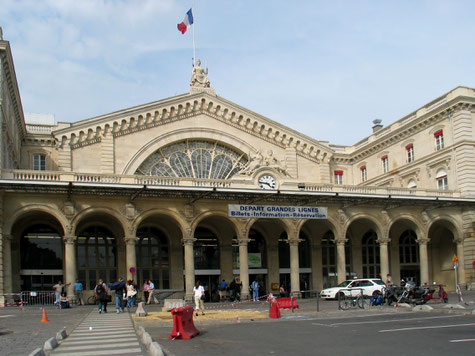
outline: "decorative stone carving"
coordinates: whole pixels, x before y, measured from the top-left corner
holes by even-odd
[[[75,240],[76,240],[76,236],[69,235],[65,235],[64,237],[63,235],[63,242],[66,244],[74,244]]]
[[[423,210],[421,213],[422,220],[425,224],[430,223],[428,222],[432,219],[431,218],[428,211],[427,210]]]
[[[135,207],[134,204],[130,203],[127,203],[125,207],[125,215],[127,218],[127,219],[131,220],[135,218],[137,212]]]
[[[188,222],[190,222],[193,220],[194,214],[194,205],[192,204],[186,204],[184,207],[184,213],[183,215]]]
[[[190,86],[192,87],[196,87],[209,88],[210,86],[210,82],[207,76],[208,72],[208,68],[205,69],[201,68],[201,61],[198,59],[195,64],[193,68],[190,82]]]
[[[75,212],[75,207],[73,202],[71,201],[65,201],[63,207],[63,211],[65,216],[70,219],[74,216]]]
[[[390,239],[386,237],[382,237],[382,238],[377,239],[377,242],[381,245],[387,244],[386,245],[390,243],[391,239]]]
[[[428,244],[430,240],[426,238],[421,238],[416,240],[419,245],[426,245]]]
[[[286,176],[290,176],[287,171],[287,166],[284,159],[280,161],[274,157],[272,150],[268,150],[265,156],[261,153],[261,150],[257,150],[256,154],[249,153],[249,158],[250,156],[249,162],[238,174],[251,175],[257,170],[262,167],[273,169],[282,174]]]
[[[349,218],[345,210],[346,209],[338,209],[338,217],[341,225],[345,225]]]

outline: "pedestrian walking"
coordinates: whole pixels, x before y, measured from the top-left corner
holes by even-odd
[[[79,279],[76,279],[76,283],[73,285],[74,289],[74,291],[77,303],[80,305],[84,305],[83,292],[83,286]]]
[[[143,286],[144,296],[144,300],[147,305],[147,303],[149,295],[149,281],[147,280],[145,280]]]
[[[132,280],[129,280],[128,279],[126,288],[127,292],[127,307],[130,308],[134,306],[135,304],[135,299],[137,292],[136,287],[133,282]]]
[[[152,304],[157,301],[154,300],[154,298],[155,288],[154,283],[150,280],[148,280],[149,290],[148,289],[149,294],[148,299],[146,304]]]
[[[196,281],[195,287],[193,288],[193,292],[195,304],[195,310],[196,314],[194,315],[198,316],[198,313],[201,308],[202,314],[203,316],[204,314],[204,305],[205,291],[203,287],[204,286],[201,286],[199,281]]]
[[[124,312],[124,299],[126,299],[126,284],[122,277],[119,277],[115,283],[110,284],[110,289],[115,291],[116,307],[117,313]]]
[[[254,280],[251,285],[252,291],[252,300],[254,301],[258,301],[259,297],[259,290],[260,286],[258,281],[256,280],[258,279],[254,279]]]
[[[107,304],[109,300],[109,297],[107,287],[105,283],[104,283],[102,279],[99,279],[97,284],[94,289],[95,295],[98,302],[98,309],[99,313],[103,313],[101,312],[107,313]]]

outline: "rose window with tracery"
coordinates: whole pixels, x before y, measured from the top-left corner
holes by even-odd
[[[140,165],[135,174],[151,176],[170,177],[185,177],[209,179],[228,179],[243,169],[246,165],[248,160],[246,155],[215,141],[187,140],[168,145],[161,148],[151,155]]]

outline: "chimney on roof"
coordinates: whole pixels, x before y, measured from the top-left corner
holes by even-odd
[[[383,125],[381,124],[382,120],[380,119],[377,119],[373,120],[373,122],[374,126],[372,127],[373,131],[373,133],[374,133],[380,130],[381,128],[382,130]]]

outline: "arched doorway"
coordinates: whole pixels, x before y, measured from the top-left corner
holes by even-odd
[[[194,237],[196,240],[194,243],[194,259],[196,280],[200,280],[201,285],[204,287],[207,300],[215,300],[217,297],[217,289],[219,282],[219,278],[221,274],[220,263],[220,251],[219,240],[216,234],[210,229],[206,227],[196,227]]]
[[[457,234],[455,226],[450,221],[442,219],[432,224],[429,230],[429,243],[428,247],[429,253],[429,262],[428,260],[431,281],[421,281],[422,283],[427,282],[434,282],[444,284],[451,290],[455,290],[455,276],[453,259],[457,252],[457,245],[454,241],[454,233]]]
[[[136,235],[138,239],[136,246],[137,276],[137,282],[139,286],[142,286],[145,280],[152,280],[156,287],[160,289],[170,289],[170,276],[169,271],[170,267],[169,258],[169,244],[166,235],[159,229],[153,226],[145,226],[138,229]]]
[[[93,290],[100,278],[107,284],[116,280],[118,276],[117,251],[117,242],[115,236],[107,227],[100,225],[91,225],[78,232],[77,240],[77,253],[78,279],[84,282],[84,287]]]
[[[399,252],[400,274],[400,278],[407,282],[408,281],[412,281],[418,285],[420,284],[419,247],[417,241],[417,237],[416,233],[412,230],[405,230],[401,235],[399,239]]]
[[[362,258],[363,278],[381,278],[380,256],[380,252],[379,245],[377,242],[377,235],[373,230],[369,230],[368,232],[363,235],[362,242]]]
[[[38,223],[30,226],[22,232],[20,237],[21,291],[50,291],[52,286],[60,280],[64,281],[63,276],[63,256],[64,252],[61,234],[53,226],[42,223]]]

